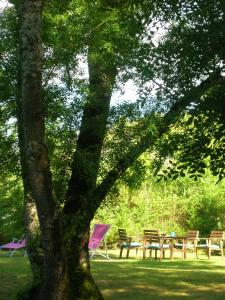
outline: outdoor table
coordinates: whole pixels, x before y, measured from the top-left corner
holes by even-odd
[[[171,255],[170,257],[172,261],[173,259],[174,249],[173,245],[176,240],[181,240],[182,242],[182,258],[185,259],[186,259],[186,254],[187,250],[186,245],[188,238],[184,236],[173,236],[169,235],[167,236],[163,236],[161,237],[165,240],[169,240],[171,248]]]

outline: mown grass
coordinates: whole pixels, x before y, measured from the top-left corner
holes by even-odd
[[[18,291],[24,289],[26,286],[31,280],[31,272],[29,263],[27,258],[24,257],[20,255],[19,257],[19,254],[13,257],[9,257],[4,254],[1,254],[0,259],[0,300],[12,300],[16,299],[16,295]]]
[[[167,259],[161,262],[149,259],[143,260],[141,258],[119,259],[111,253],[112,260],[110,261],[97,257],[92,261],[92,273],[103,294],[107,300],[120,300],[124,299],[135,300],[147,300],[151,299],[156,300],[161,299],[180,300],[184,299],[213,300],[225,300],[225,259],[223,262],[220,257],[214,257],[209,261],[206,256],[201,255],[199,260],[194,259],[190,255],[188,260],[175,259],[171,261]],[[29,264],[27,258],[16,256],[12,258],[0,255],[0,300],[15,300],[17,291],[24,288],[31,281],[31,274]]]

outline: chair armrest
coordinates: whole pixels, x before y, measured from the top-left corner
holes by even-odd
[[[202,237],[197,239],[200,241],[205,241],[206,242],[206,246],[207,245],[211,244],[211,238],[207,237]]]
[[[172,244],[173,242],[173,238],[168,237],[164,237],[162,235],[159,239],[159,243],[162,244]]]
[[[132,241],[132,237],[127,237],[127,242],[130,244]]]
[[[133,239],[138,242],[142,242],[143,241],[143,237],[137,236],[131,238],[135,238]]]
[[[129,236],[128,238],[128,242],[131,243],[132,241],[137,242],[143,242],[143,237],[137,236]]]

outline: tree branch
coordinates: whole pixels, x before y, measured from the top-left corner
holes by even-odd
[[[176,123],[182,112],[193,102],[200,98],[208,89],[214,85],[222,82],[224,85],[225,78],[220,75],[222,74],[214,73],[205,80],[199,85],[195,87],[190,91],[182,98],[173,105],[170,109],[162,118],[157,131],[153,132],[149,132],[142,138],[138,144],[132,146],[129,151],[124,158],[120,159],[115,167],[111,170],[108,173],[104,179],[96,189],[95,195],[97,204],[98,206],[105,197],[111,188],[115,183],[126,171],[131,164],[144,152],[148,149],[152,148],[156,142],[158,140],[167,132],[172,124]]]

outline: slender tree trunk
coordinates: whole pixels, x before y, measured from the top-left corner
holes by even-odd
[[[88,251],[88,246],[90,222],[93,218],[97,208],[95,196],[96,184],[103,142],[105,136],[111,96],[116,74],[116,69],[113,63],[113,58],[110,62],[110,65],[102,64],[98,52],[94,49],[90,48],[88,57],[89,75],[89,95],[84,110],[80,132],[77,143],[77,148],[74,157],[71,178],[69,182],[66,202],[64,208],[65,227],[66,235],[70,238],[66,241],[67,267],[69,279],[69,299],[102,299],[102,296],[91,275]]]

